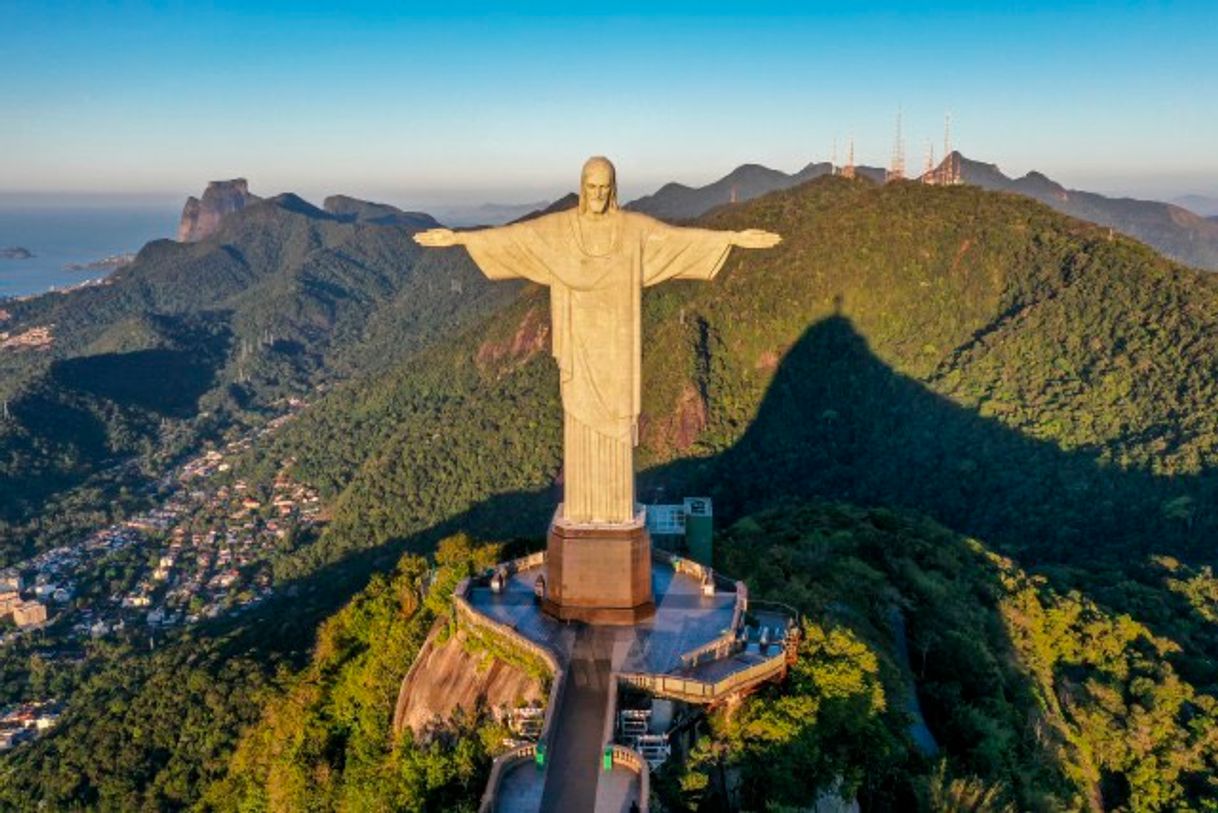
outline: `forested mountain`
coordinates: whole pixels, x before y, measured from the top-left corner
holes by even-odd
[[[331,214],[291,194],[253,202],[224,218],[215,234],[193,244],[162,240],[147,244],[132,263],[97,285],[5,303],[2,330],[12,336],[47,337],[42,346],[6,346],[0,350],[0,399],[6,401],[8,418],[0,421],[0,547],[5,560],[27,550],[47,529],[30,525],[40,514],[63,514],[46,506],[124,459],[167,452],[285,395],[302,395],[320,382],[407,355],[437,335],[448,335],[511,294],[504,286],[490,287],[465,257],[422,254],[409,235],[435,223],[430,218],[348,198],[331,198]]]
[[[730,793],[718,784],[727,768],[739,773],[747,804],[790,804],[835,775],[871,809],[911,809],[918,799],[981,791],[1024,810],[1197,808],[1213,791],[1218,644],[1208,541],[1218,536],[1218,417],[1212,408],[1218,386],[1218,278],[1163,259],[1141,244],[1024,198],[980,189],[823,178],[710,214],[702,226],[777,230],[785,242],[768,252],[735,252],[715,282],[668,283],[645,294],[641,497],[714,496],[721,570],[748,577],[756,594],[793,603],[809,614],[805,657],[784,695],[759,694],[730,719],[712,720],[712,739],[681,774],[656,778],[667,799],[690,806]],[[188,806],[210,788],[209,804],[223,807],[268,790],[254,745],[229,763],[240,726],[261,713],[246,687],[264,683],[271,664],[298,651],[303,635],[367,578],[457,529],[495,540],[543,536],[560,462],[561,419],[544,289],[497,284],[503,298],[406,358],[358,373],[367,356],[335,354],[355,371],[247,460],[241,473],[255,482],[294,456],[294,476],[323,490],[331,522],[318,537],[297,539],[276,561],[276,579],[296,597],[255,609],[218,645],[170,645],[132,671],[120,712],[76,704],[55,733],[9,761],[2,796],[123,809]],[[328,788],[362,790],[370,774],[343,776],[344,764],[387,771],[389,742],[367,734],[392,716],[335,687],[362,685],[368,629],[359,607],[392,607],[393,590],[377,579],[328,630],[352,629],[338,651],[319,645],[312,666],[268,691],[263,722],[248,731],[247,744],[301,734],[276,715],[299,698],[334,747],[274,755],[282,777],[327,776]],[[908,740],[904,697],[916,689],[947,764],[942,772]],[[486,757],[475,748],[460,768],[439,759],[434,791],[479,786],[466,770]],[[204,743],[160,731],[172,721],[200,719],[200,708],[224,723]],[[90,760],[119,741],[136,777]],[[183,668],[201,685],[181,694],[165,693],[163,671]],[[469,268],[462,248],[435,252],[439,267]],[[900,626],[907,625],[909,659],[896,643]],[[308,215],[326,228],[353,227]]]
[[[1157,201],[1109,197],[1079,190],[1068,189],[1038,172],[1030,172],[1017,179],[1009,178],[994,165],[968,159],[956,152],[946,158],[944,164],[954,162],[963,181],[987,189],[1012,192],[1033,198],[1067,214],[1115,229],[1143,241],[1167,256],[1200,268],[1218,271],[1218,228],[1213,221],[1180,206]]]
[[[1009,178],[995,165],[970,159],[954,151],[933,171],[941,176],[947,167],[954,166],[964,183],[995,191],[1006,191],[1036,199],[1066,214],[1104,226],[1108,226],[1144,242],[1171,258],[1205,269],[1218,270],[1218,218],[1206,217],[1208,210],[1196,209],[1201,215],[1177,205],[1156,201],[1108,197],[1094,193],[1068,189],[1038,172],[1030,172],[1018,179]],[[666,184],[653,194],[631,201],[626,207],[666,220],[685,221],[699,217],[734,200],[744,202],[770,192],[786,189],[833,172],[833,166],[825,162],[810,164],[792,175],[755,164],[745,164],[713,183],[695,188],[674,182]],[[883,168],[860,166],[855,169],[859,176],[881,183],[886,179]],[[1192,196],[1198,201],[1206,201],[1200,196]]]
[[[664,220],[682,221],[700,217],[716,207],[733,202],[744,202],[774,191],[790,188],[822,176],[832,174],[834,167],[828,162],[813,162],[793,174],[789,174],[756,164],[743,164],[722,178],[702,187],[691,187],[675,182],[667,183],[654,193],[631,201],[626,207]],[[859,166],[855,169],[859,176],[881,183],[886,176],[882,168]]]

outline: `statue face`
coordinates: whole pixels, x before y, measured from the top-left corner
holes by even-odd
[[[594,165],[587,170],[583,182],[583,190],[587,211],[593,214],[604,214],[608,208],[611,197],[613,182],[612,172],[608,167],[601,165]]]

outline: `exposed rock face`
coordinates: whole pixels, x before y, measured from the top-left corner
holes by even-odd
[[[221,220],[227,215],[240,210],[261,198],[249,193],[247,180],[243,178],[224,181],[213,181],[209,183],[201,198],[189,197],[184,207],[178,233],[178,241],[183,242],[197,242],[213,234],[218,230]]]
[[[440,728],[460,710],[473,713],[480,706],[493,710],[497,708],[513,708],[522,704],[545,705],[546,695],[540,682],[519,669],[487,654],[472,654],[465,649],[465,632],[460,630],[442,644],[437,643],[438,627],[433,629],[401,686],[394,716],[394,731],[399,734],[407,728],[417,737],[427,738],[429,731]]]

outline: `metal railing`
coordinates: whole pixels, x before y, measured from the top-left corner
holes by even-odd
[[[513,749],[495,758],[492,764],[491,772],[479,806],[479,813],[494,813],[498,793],[503,777],[509,768],[514,767],[516,763],[527,760],[535,759],[537,751],[537,743],[530,743]]]
[[[639,807],[640,813],[648,813],[650,792],[649,783],[650,767],[642,755],[635,750],[626,746],[618,744],[612,744],[612,761],[615,766],[622,766],[639,774]]]
[[[529,639],[512,627],[487,617],[473,608],[467,597],[470,587],[470,579],[464,579],[454,589],[453,602],[458,622],[499,638],[509,645],[539,658],[551,672],[552,678],[542,727],[538,742],[517,747],[495,758],[493,762],[490,776],[480,804],[480,813],[490,813],[494,810],[500,783],[508,767],[523,759],[536,756],[538,745],[549,741],[557,711],[561,704],[566,685],[566,672],[561,667],[557,654],[548,648]],[[523,560],[528,560],[539,555],[533,554]]]
[[[786,653],[780,649],[775,655],[713,683],[674,675],[638,673],[619,673],[619,680],[655,695],[701,704],[714,704],[735,693],[775,678],[785,675],[788,664]]]

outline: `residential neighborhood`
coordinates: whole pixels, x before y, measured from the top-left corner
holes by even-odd
[[[158,483],[159,505],[122,522],[97,530],[76,544],[51,549],[0,572],[0,648],[35,631],[66,644],[130,632],[152,632],[215,617],[264,600],[272,591],[271,558],[293,534],[318,522],[321,504],[316,490],[292,480],[286,471],[292,462],[286,459],[272,483],[255,486],[230,476],[233,461],[259,437],[269,434],[291,419],[304,402],[292,400],[289,412],[255,431],[216,449],[206,450],[177,466]]]

